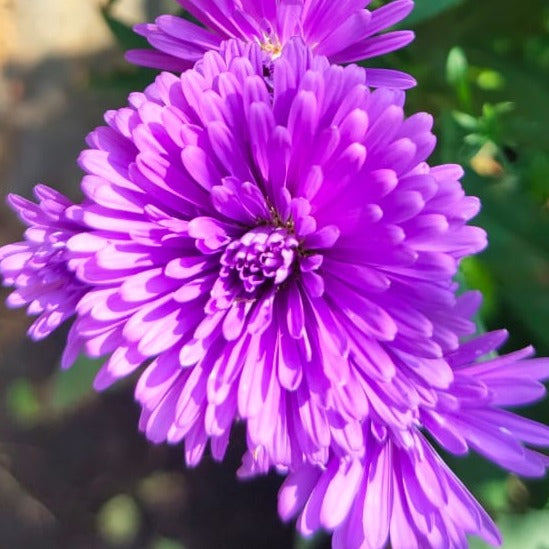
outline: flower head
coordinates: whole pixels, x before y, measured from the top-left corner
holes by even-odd
[[[361,421],[370,415],[403,429],[417,421],[418,403],[450,384],[454,376],[443,355],[457,348],[459,337],[475,330],[470,316],[479,303],[475,293],[456,298],[453,278],[460,258],[485,247],[485,232],[465,224],[478,211],[478,201],[465,195],[458,181],[460,169],[454,166],[430,167],[425,161],[435,145],[430,115],[403,116],[403,92],[367,89],[364,68],[332,66],[324,57],[314,57],[300,40],[289,41],[275,65],[272,80],[263,77],[261,48],[232,41],[220,52],[208,52],[197,66],[178,77],[165,72],[142,94],[131,94],[129,107],[107,113],[107,125],[92,132],[79,162],[88,173],[81,184],[89,200],[81,214],[87,230],[68,240],[81,280],[96,287],[80,301],[75,329],[93,357],[113,352],[95,382],[100,389],[149,362],[136,387],[136,397],[143,407],[141,427],[153,441],[186,441],[188,463],[197,463],[209,438],[215,455],[221,458],[234,419],[247,419],[249,447],[255,455],[266,455],[265,466],[291,467],[305,460],[325,464],[333,442],[350,455],[364,451]]]
[[[145,37],[155,50],[133,50],[127,53],[128,60],[137,64],[179,72],[191,67],[207,50],[217,50],[223,40],[235,38],[259,44],[267,60],[279,57],[285,44],[293,37],[302,37],[308,46],[317,54],[327,56],[333,63],[347,63],[371,58],[402,48],[414,38],[411,31],[394,31],[380,35],[377,34],[405,18],[413,8],[413,0],[396,0],[373,11],[365,9],[370,0],[230,0],[177,0],[183,7],[207,28],[170,14],[158,17],[154,24],[140,24],[135,27],[136,32]],[[401,72],[383,69],[368,69],[368,85],[407,88],[416,84],[413,78]]]
[[[37,185],[34,190],[39,203],[35,204],[18,195],[9,195],[8,200],[11,207],[18,213],[21,220],[29,226],[25,233],[24,241],[0,247],[0,271],[4,285],[16,287],[7,300],[7,305],[11,307],[20,307],[27,306],[29,314],[38,316],[29,329],[29,336],[35,340],[43,339],[74,314],[76,305],[87,289],[87,285],[78,280],[68,267],[66,243],[69,238],[84,228],[71,217],[76,208],[69,199],[52,189],[43,185]]]
[[[549,456],[528,448],[527,445],[549,447],[549,428],[503,409],[507,406],[528,404],[542,397],[545,391],[541,381],[549,378],[549,359],[529,359],[531,349],[480,362],[474,361],[498,347],[505,338],[505,332],[493,332],[467,342],[447,357],[455,372],[455,380],[446,388],[437,392],[436,399],[422,405],[421,420],[405,437],[384,425],[369,421],[364,423],[365,451],[361,458],[353,458],[333,452],[326,468],[306,464],[291,473],[284,482],[279,495],[279,512],[285,520],[300,512],[298,528],[307,536],[321,527],[334,532],[333,549],[384,548],[389,539],[393,549],[444,549],[448,547],[467,547],[467,534],[475,534],[494,546],[501,544],[501,538],[491,519],[444,463],[419,430],[427,432],[449,452],[462,455],[472,448],[509,471],[527,476],[542,476],[549,465]],[[248,454],[245,466],[250,469]]]

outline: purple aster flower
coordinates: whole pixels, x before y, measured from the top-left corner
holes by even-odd
[[[460,258],[484,248],[485,232],[465,224],[478,210],[478,200],[466,196],[458,180],[462,170],[454,166],[430,167],[425,161],[435,145],[431,116],[421,113],[405,119],[403,91],[368,90],[364,68],[331,66],[325,57],[314,57],[299,39],[289,42],[274,66],[273,80],[263,78],[261,47],[232,41],[220,52],[208,52],[197,66],[178,77],[165,72],[143,93],[131,94],[129,107],[107,113],[107,125],[92,132],[79,162],[87,173],[81,186],[89,199],[81,214],[87,230],[68,240],[81,280],[95,287],[78,303],[75,329],[92,357],[112,353],[95,382],[99,390],[148,363],[135,391],[142,408],[141,428],[152,441],[186,442],[187,463],[196,464],[210,438],[214,456],[221,459],[234,420],[246,419],[249,446],[255,456],[265,456],[264,468],[326,462],[333,443],[350,455],[364,451],[361,422],[371,415],[399,431],[415,423],[418,404],[453,382],[453,371],[443,355],[458,348],[459,338],[474,331],[471,315],[479,304],[476,293],[456,298],[453,279]]]
[[[299,36],[318,54],[328,57],[332,63],[347,63],[373,58],[402,48],[412,41],[414,36],[411,31],[394,31],[379,35],[384,30],[404,19],[413,8],[413,0],[395,0],[373,11],[365,9],[370,0],[228,0],[177,0],[181,6],[196,18],[205,28],[184,19],[171,15],[164,15],[157,18],[154,24],[140,24],[135,27],[136,32],[145,37],[154,50],[132,50],[127,53],[127,59],[136,64],[178,72],[188,69],[208,50],[217,50],[223,40],[234,38],[259,44],[268,59],[278,56],[290,38]],[[368,69],[368,85],[407,88],[415,86],[415,80],[405,73],[384,69]]]
[[[67,264],[67,240],[83,230],[83,226],[72,217],[78,209],[69,199],[56,191],[44,185],[37,185],[34,190],[39,203],[35,204],[18,195],[9,195],[8,203],[16,211],[23,222],[29,226],[25,233],[24,241],[0,247],[0,271],[4,285],[16,287],[7,300],[8,307],[26,307],[29,314],[39,316],[28,329],[29,336],[35,340],[43,339],[75,313],[76,305],[87,289],[87,285],[78,280]],[[69,356],[75,357],[70,344],[67,348],[66,360],[70,362]]]
[[[468,547],[466,535],[473,534],[496,546],[501,543],[500,535],[492,521],[474,498],[453,474],[418,430],[423,429],[447,450],[455,454],[463,454],[472,448],[509,471],[531,477],[543,476],[549,464],[549,456],[530,449],[527,445],[549,447],[549,427],[502,409],[508,406],[519,406],[538,400],[546,393],[541,381],[549,378],[549,359],[527,359],[533,352],[531,348],[491,360],[473,362],[498,347],[506,337],[506,332],[489,333],[466,343],[447,356],[456,376],[448,388],[437,391],[436,398],[423,404],[415,427],[405,433],[393,431],[382,424],[370,421],[364,422],[365,448],[362,458],[343,456],[335,450],[324,469],[308,463],[288,475],[279,493],[279,513],[286,520],[300,512],[297,528],[307,536],[321,527],[334,532],[333,549],[382,548],[390,541],[392,549],[439,549]],[[245,466],[249,471],[253,457],[247,455]]]

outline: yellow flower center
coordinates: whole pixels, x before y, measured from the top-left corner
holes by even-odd
[[[282,51],[282,45],[277,37],[273,35],[269,36],[264,34],[264,38],[260,45],[261,49],[269,54],[273,60],[277,58],[281,55]]]

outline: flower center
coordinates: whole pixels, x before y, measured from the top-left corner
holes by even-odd
[[[263,40],[260,44],[261,49],[266,52],[270,56],[272,60],[277,59],[281,55],[283,47],[278,38],[273,34],[269,35],[265,34]]]
[[[226,278],[237,275],[241,281],[246,292],[253,293],[263,285],[270,281],[276,285],[282,284],[292,273],[298,245],[297,239],[283,228],[259,227],[248,232],[239,240],[231,242],[227,247],[221,259],[222,268],[220,274],[221,278]]]

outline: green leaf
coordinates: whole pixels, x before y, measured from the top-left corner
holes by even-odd
[[[471,290],[480,290],[483,296],[483,301],[481,309],[477,316],[484,318],[490,317],[494,312],[496,308],[495,295],[495,282],[490,272],[482,262],[475,256],[469,256],[462,260],[459,273],[460,277],[459,281],[461,288]]]
[[[508,477],[507,473],[502,470],[476,453],[471,453],[465,456],[454,456],[441,450],[442,457],[451,469],[481,503],[492,511],[498,511],[506,507],[507,501],[504,495],[505,489],[505,484]]]
[[[18,422],[22,424],[31,424],[38,420],[40,415],[40,404],[37,399],[33,387],[28,380],[21,378],[14,381],[8,386],[5,397],[6,405],[11,416]]]
[[[119,494],[106,502],[100,510],[97,519],[97,527],[103,539],[113,546],[128,546],[137,536],[141,521],[140,511],[134,500],[130,496],[123,494]]]
[[[467,181],[469,191],[480,196],[484,207],[476,221],[487,230],[489,237],[489,246],[480,258],[490,271],[502,299],[520,322],[522,326],[528,329],[530,337],[542,353],[549,348],[549,333],[547,329],[549,322],[549,241],[546,237],[549,233],[549,216],[528,197],[523,193],[510,189],[502,184],[491,186],[481,179],[469,174]],[[476,184],[470,185],[473,180]]]
[[[52,408],[57,411],[61,411],[79,404],[82,400],[95,394],[92,387],[93,380],[103,360],[93,360],[81,355],[69,370],[58,370],[52,380],[51,398],[50,403]]]
[[[480,72],[480,73],[477,77],[477,85],[482,89],[487,91],[500,90],[505,86],[505,80],[503,76],[500,72],[493,70],[486,69]]]
[[[463,128],[469,131],[475,131],[478,129],[479,123],[477,119],[471,115],[464,113],[460,111],[453,111],[452,115],[456,122]]]
[[[506,478],[488,480],[481,483],[478,488],[478,498],[492,511],[500,511],[505,510],[508,506],[508,482]]]
[[[155,70],[146,68],[127,65],[119,70],[115,70],[105,75],[98,72],[92,72],[90,80],[90,86],[102,90],[115,92],[125,96],[133,91],[144,89],[154,78]]]
[[[472,110],[472,96],[469,79],[469,65],[464,51],[460,48],[456,46],[451,49],[447,57],[446,70],[446,78],[448,82],[454,89],[462,109],[469,112]]]
[[[416,0],[414,10],[411,14],[405,21],[406,26],[416,25],[436,16],[447,10],[455,7],[461,4],[463,0]]]
[[[447,79],[450,84],[455,85],[459,84],[462,80],[467,79],[468,71],[468,63],[464,51],[458,47],[453,47],[448,54],[446,70]]]
[[[548,529],[549,519],[549,510],[541,510],[537,511],[533,511],[520,515],[512,515],[510,514],[501,516],[497,522],[503,536],[504,542],[500,549],[549,549]],[[475,538],[470,540],[470,545],[471,549],[482,549],[492,547]]]
[[[513,116],[507,124],[509,140],[521,146],[549,151],[549,133],[546,129],[549,125],[549,111],[546,107],[547,99],[549,92],[549,72],[536,71],[522,61],[511,58],[504,58],[500,55],[468,48],[468,57],[478,64],[489,67],[502,75],[506,82],[504,98],[500,95],[496,98],[506,100],[496,106],[497,114],[501,116],[513,110],[509,104],[513,102],[516,107]],[[491,100],[496,96],[496,92],[492,92]]]

